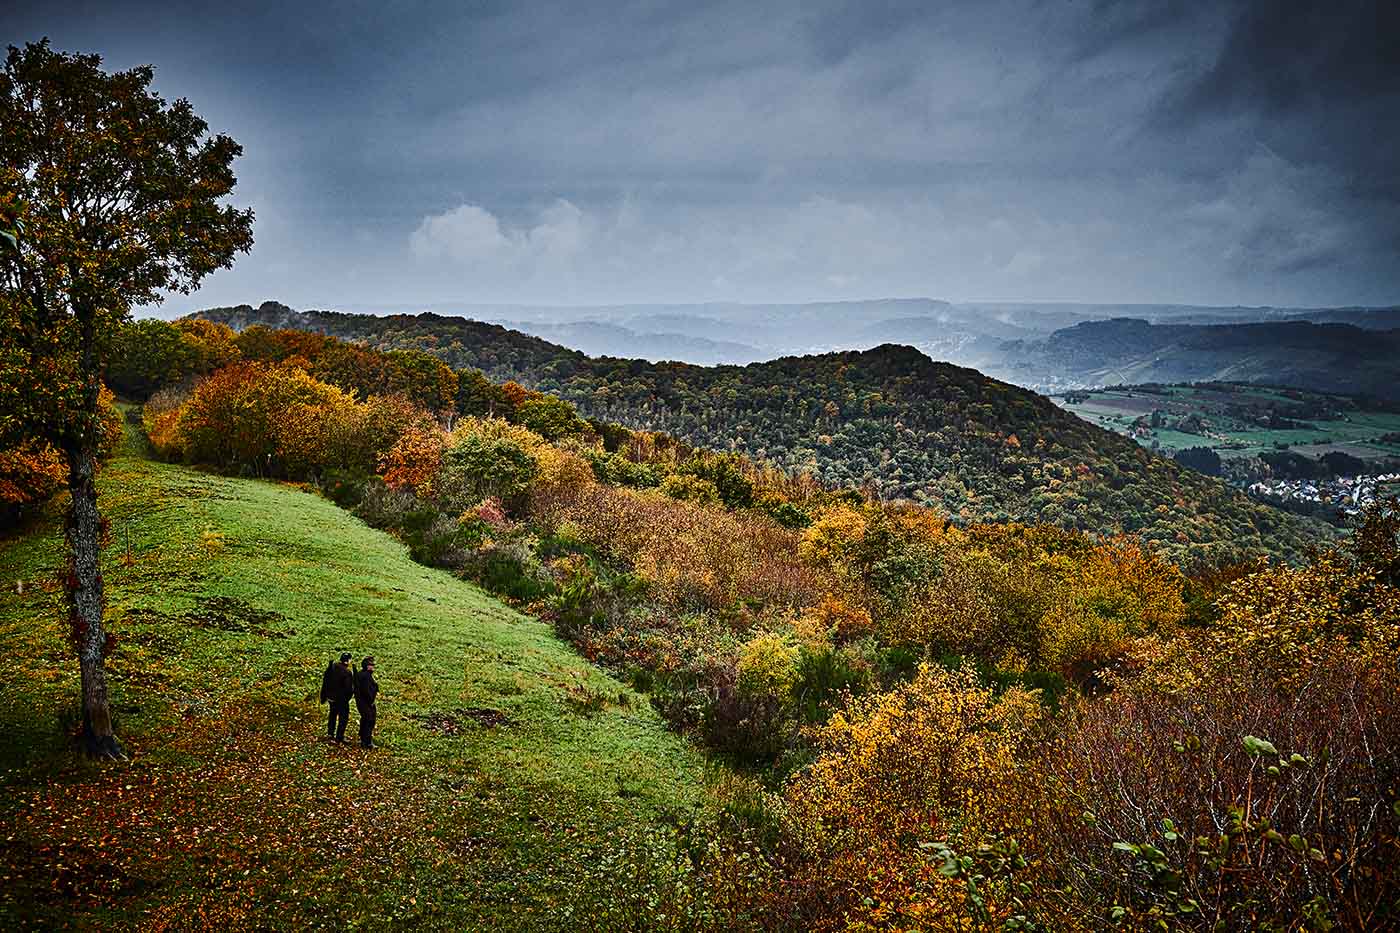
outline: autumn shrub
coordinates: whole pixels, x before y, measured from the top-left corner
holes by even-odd
[[[887,693],[857,699],[818,730],[821,758],[789,780],[785,791],[791,833],[800,854],[788,890],[792,911],[813,929],[958,929],[956,918],[965,914],[964,882],[946,876],[927,848],[937,842],[970,849],[1025,827],[1027,808],[1034,804],[1038,782],[1028,755],[1043,714],[1036,698],[1016,689],[997,694],[982,685],[971,669],[947,670],[926,665],[907,683]],[[1013,891],[984,891],[995,919],[1009,914]]]
[[[219,370],[197,386],[182,407],[174,429],[178,445],[185,459],[268,476],[306,477],[327,466],[340,465],[355,442],[360,423],[360,411],[354,399],[341,390],[314,379],[304,371],[291,366],[244,362]]]
[[[462,567],[463,575],[473,580],[489,591],[522,604],[530,604],[544,599],[551,593],[554,583],[546,567],[539,561],[526,541],[518,539],[494,542],[466,553]]]
[[[413,559],[425,564],[456,571],[463,570],[474,553],[475,535],[451,517],[431,509],[425,509],[407,516],[407,520],[395,530],[408,546]]]
[[[401,488],[395,488],[379,477],[371,477],[366,481],[360,495],[360,500],[353,512],[372,527],[387,530],[397,529],[403,525],[408,514],[422,508],[420,501],[409,491]]]
[[[858,574],[858,556],[868,524],[864,509],[841,504],[828,510],[803,531],[798,546],[798,554],[805,561],[839,577],[850,578]]]
[[[431,495],[434,502],[446,512],[459,513],[488,497],[494,497],[511,506],[522,502],[529,484],[538,473],[538,464],[519,443],[507,438],[491,438],[473,433],[452,441],[443,453],[437,473],[433,481]]]
[[[537,473],[530,483],[529,494],[532,499],[538,494],[548,497],[548,490],[571,489],[593,482],[595,478],[589,463],[584,454],[578,450],[550,445],[542,445],[532,450],[531,454],[537,465]]]
[[[514,420],[547,440],[553,441],[572,436],[582,435],[589,430],[588,426],[569,403],[551,396],[537,396],[521,403],[516,410]]]
[[[352,511],[356,510],[363,500],[365,490],[370,481],[370,476],[366,473],[353,469],[330,468],[324,472],[321,481],[321,492],[340,507]]]
[[[380,455],[378,462],[379,475],[388,488],[400,493],[429,495],[432,491],[432,481],[438,471],[447,441],[446,435],[433,424],[413,424],[406,428],[391,447]]]
[[[745,643],[740,650],[737,665],[737,689],[752,696],[770,697],[783,705],[790,700],[793,687],[797,680],[797,665],[800,653],[798,648],[787,639],[774,633],[760,633]]]
[[[807,527],[812,521],[811,514],[799,506],[773,493],[764,493],[755,500],[754,507],[768,515],[775,521],[787,528],[799,529]]]
[[[728,757],[730,761],[743,767],[770,767],[785,751],[792,739],[788,700],[771,692],[754,689],[741,683],[737,672],[725,669],[706,684],[706,701],[702,708],[699,725],[700,735],[709,747]]]
[[[380,457],[395,447],[403,437],[411,431],[426,431],[435,427],[432,417],[405,395],[373,395],[364,400],[355,438],[350,438],[346,451],[346,461],[339,466],[370,474],[377,470]]]
[[[623,623],[629,611],[646,597],[647,587],[644,581],[630,573],[612,573],[583,554],[571,554],[552,563],[550,571],[556,582],[556,590],[548,597],[547,612],[556,629],[565,639],[576,640],[585,633],[600,633]]]
[[[168,385],[176,384],[196,374],[197,368],[193,350],[174,323],[152,318],[127,322],[117,329],[112,338],[111,356],[105,375],[108,384],[125,397],[141,400]]]
[[[693,477],[714,487],[719,498],[727,508],[740,509],[751,507],[754,500],[754,484],[746,474],[745,461],[736,454],[719,454],[697,452],[677,467],[676,475]]]
[[[1399,920],[1396,898],[1400,893],[1400,813],[1395,809],[1400,782],[1400,719],[1394,672],[1378,673],[1339,655],[1310,667],[1305,678],[1283,688],[1265,669],[1246,663],[1226,670],[1197,654],[1183,661],[1215,674],[1185,692],[1136,683],[1077,707],[1048,762],[1060,800],[1058,833],[1066,879],[1079,901],[1106,917],[1117,907],[1135,924],[1149,925],[1162,918],[1176,929],[1377,929]]]
[[[458,392],[459,379],[457,373],[444,362],[425,350],[413,349],[409,350],[390,350],[381,354],[385,372],[382,386],[360,388],[363,395],[403,395],[416,406],[428,412],[438,414],[451,412],[454,408]],[[336,383],[347,390],[357,388],[354,384]]]
[[[660,485],[661,492],[670,498],[705,504],[718,504],[720,500],[719,490],[713,482],[693,475],[683,474],[670,474],[663,479]]]
[[[1084,539],[1065,547],[1066,533],[1056,531],[1049,546],[1018,529],[995,530],[978,527],[966,532],[954,529],[938,535],[936,555],[920,573],[923,581],[897,606],[886,597],[878,601],[884,616],[879,628],[888,641],[925,647],[932,657],[947,654],[973,657],[1007,670],[1050,670],[1084,684],[1093,683],[1099,671],[1124,653],[1136,639],[1152,633],[1169,634],[1184,618],[1181,572],[1134,541],[1121,538],[1097,543]]]
[[[192,358],[190,374],[194,375],[210,373],[241,360],[241,350],[237,343],[235,332],[227,325],[196,318],[183,318],[173,323]],[[164,381],[169,384],[184,378],[184,374],[173,374]]]
[[[31,441],[0,450],[0,528],[15,523],[29,509],[48,500],[64,486],[67,480],[67,465],[61,453],[50,445]]]
[[[182,435],[178,431],[181,409],[189,395],[188,390],[178,387],[166,387],[152,394],[142,406],[142,421],[143,429],[152,450],[161,459],[170,461],[183,459]]]
[[[1095,547],[1077,561],[1040,623],[1039,639],[1029,656],[1045,668],[1073,675],[1083,683],[1099,668],[1122,653],[1133,639],[1149,634],[1169,635],[1184,617],[1181,571],[1145,550],[1139,542],[1119,537]]]
[[[729,512],[646,492],[586,483],[532,498],[531,515],[546,533],[565,526],[600,554],[644,578],[663,602],[677,609],[721,610],[742,600],[801,607],[817,600],[823,575],[796,558],[797,535],[760,515]]]
[[[1368,519],[1363,545],[1321,552],[1308,567],[1262,569],[1224,585],[1215,624],[1140,643],[1108,696],[1074,704],[1059,741],[1045,752],[1056,791],[1068,884],[1080,901],[1139,925],[1165,922],[1179,929],[1378,929],[1400,921],[1400,672],[1400,593],[1384,572],[1396,532],[1376,529],[1379,511]]]
[[[655,487],[661,483],[663,475],[647,464],[634,462],[619,454],[602,451],[590,451],[587,455],[587,460],[597,480],[610,485],[643,488]]]
[[[809,633],[817,641],[831,640],[837,643],[845,643],[871,635],[875,632],[872,616],[868,609],[856,602],[836,594],[829,593],[824,595],[820,603],[804,610],[798,623],[800,629]]]
[[[846,698],[867,692],[875,680],[875,667],[865,655],[851,646],[837,648],[830,645],[803,646],[796,666],[794,683],[791,692],[793,712],[803,721],[813,723],[824,721],[831,710]]]
[[[288,329],[275,329],[259,324],[254,324],[237,333],[234,340],[245,360],[279,364],[294,357],[309,361],[318,360],[326,350],[338,342],[327,335],[308,331]]]

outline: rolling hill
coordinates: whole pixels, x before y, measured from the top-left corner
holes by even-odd
[[[480,369],[493,379],[511,378],[574,403],[585,415],[637,429],[665,431],[700,447],[740,452],[791,470],[806,470],[833,486],[864,486],[879,496],[935,505],[962,521],[1041,521],[1094,532],[1139,534],[1183,561],[1214,561],[1263,552],[1294,557],[1330,529],[1253,502],[1222,482],[1189,471],[1117,435],[1086,423],[1041,396],[951,364],[937,363],[913,348],[893,345],[739,366],[711,367],[587,356],[491,325],[434,315],[378,317],[317,312],[302,315],[265,305],[263,309],[213,310],[201,315],[237,327],[257,323],[322,331],[384,349],[412,347],[431,351],[455,367]]]
[[[1348,322],[1299,320],[1230,324],[1156,324],[1136,318],[1083,322],[1038,339],[1008,342],[1003,348],[1008,362],[997,373],[1018,383],[1044,389],[1093,387],[1106,385],[1211,381],[1251,382],[1344,394],[1400,399],[1400,329],[1376,329],[1389,313],[1394,328],[1394,312],[1336,314]]]
[[[102,504],[114,532],[104,557],[109,617],[118,641],[106,667],[130,764],[104,767],[75,760],[63,733],[79,686],[64,635],[57,571],[62,566],[61,501],[21,537],[0,541],[0,649],[7,660],[0,723],[7,739],[0,751],[0,920],[6,928],[189,929],[192,915],[208,929],[486,928],[557,929],[575,924],[565,912],[606,886],[598,855],[616,852],[619,836],[664,824],[706,800],[701,754],[664,728],[646,701],[575,654],[546,625],[508,608],[467,582],[410,561],[403,545],[320,497],[289,485],[224,477],[149,460],[135,439],[101,473]],[[324,741],[325,710],[316,699],[326,659],[344,649],[379,659],[381,749],[368,754]]]

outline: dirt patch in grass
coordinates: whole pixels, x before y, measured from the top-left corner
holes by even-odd
[[[273,610],[259,609],[242,600],[223,596],[199,598],[197,607],[177,616],[147,607],[130,608],[121,616],[122,628],[133,625],[155,627],[173,623],[177,625],[240,634],[252,634],[271,639],[283,639],[296,634],[296,629],[283,627],[287,616]],[[125,632],[121,637],[131,643],[169,649],[175,644],[170,630]]]
[[[463,734],[469,722],[481,728],[493,728],[509,724],[509,718],[498,710],[481,707],[455,708],[450,711],[432,711],[421,714],[409,714],[408,718],[418,721],[426,730],[450,736]]]

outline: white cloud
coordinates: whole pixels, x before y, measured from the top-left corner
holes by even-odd
[[[425,216],[409,238],[409,247],[417,259],[431,261],[447,260],[464,265],[507,265],[519,271],[531,271],[534,266],[568,259],[585,249],[589,235],[588,223],[582,210],[568,200],[559,199],[538,212],[533,223],[509,228],[494,214],[479,205],[467,203],[442,213]]]
[[[491,260],[510,248],[510,242],[504,233],[497,218],[485,209],[473,204],[464,204],[441,214],[426,216],[410,237],[410,247],[415,256],[424,259],[451,259],[467,262]]]

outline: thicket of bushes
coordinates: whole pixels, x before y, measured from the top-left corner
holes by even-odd
[[[0,447],[0,531],[19,524],[29,512],[46,502],[68,484],[68,465],[64,454],[51,444],[30,440],[8,447]],[[116,407],[113,392],[103,387],[99,397],[99,410],[102,435],[99,447],[99,456],[104,459],[110,455],[122,437],[122,415]]]
[[[163,455],[316,484],[330,497],[404,540],[416,559],[455,571],[547,618],[583,652],[630,677],[675,727],[689,731],[744,770],[722,818],[606,856],[633,874],[622,884],[604,874],[579,898],[623,926],[664,913],[672,928],[775,927],[817,929],[1370,929],[1397,922],[1400,767],[1400,562],[1396,520],[1377,510],[1346,548],[1321,552],[1306,567],[1228,566],[1190,577],[1136,540],[1019,524],[954,526],[932,509],[884,504],[727,455],[695,451],[669,438],[583,421],[559,401],[464,374],[430,373],[435,410],[399,393],[366,394],[364,371],[349,374],[322,359],[350,357],[334,340],[253,329],[231,338],[240,359],[187,388],[156,393],[144,412],[153,447]]]

